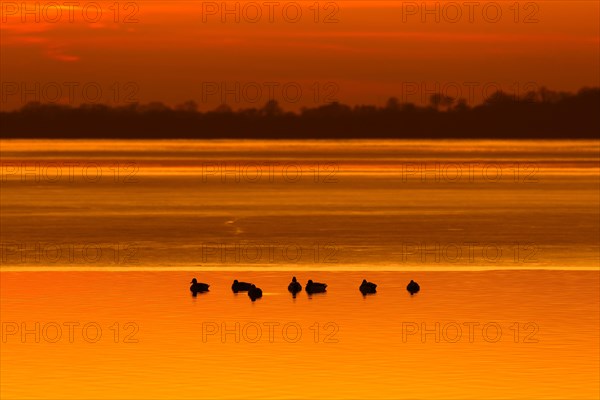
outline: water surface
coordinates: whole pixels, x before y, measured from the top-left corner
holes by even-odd
[[[410,398],[520,398],[596,398],[599,388],[599,274],[592,271],[498,271],[494,272],[364,272],[316,272],[297,275],[303,284],[310,278],[329,283],[328,293],[309,297],[304,291],[294,299],[286,290],[290,273],[272,272],[199,272],[196,277],[211,284],[211,292],[193,297],[188,290],[189,272],[2,272],[2,321],[25,322],[27,330],[35,330],[35,321],[40,323],[40,343],[35,343],[35,335],[8,335],[2,346],[2,398],[374,398],[387,399]],[[258,283],[264,289],[264,297],[253,304],[245,293],[232,294],[230,287],[233,277]],[[379,283],[378,293],[364,298],[357,288],[364,277]],[[422,291],[411,297],[404,287],[411,277],[421,283]],[[81,328],[93,322],[103,330],[98,342],[96,328],[90,325],[85,338]],[[62,336],[54,343],[48,343],[57,336],[51,323],[62,325]],[[71,344],[65,323],[77,323]]]
[[[600,234],[600,142],[594,141],[311,141],[304,142],[228,141],[2,141],[2,194],[3,269],[38,268],[181,268],[326,269],[382,270],[431,269],[596,269],[600,261],[598,241]]]
[[[0,358],[1,398],[456,398],[597,398],[599,391],[599,296],[600,178],[598,141],[279,141],[4,141],[0,142],[1,170],[1,292],[2,338]],[[294,273],[303,284],[310,278],[329,283],[328,293],[309,297],[303,291],[294,300],[285,289]],[[229,288],[234,278],[254,282],[264,289],[264,297],[253,304],[244,293],[234,295]],[[211,284],[211,292],[193,297],[187,288],[192,277]],[[362,297],[357,288],[364,277],[379,284],[377,295]],[[404,288],[412,278],[424,288],[412,298]]]

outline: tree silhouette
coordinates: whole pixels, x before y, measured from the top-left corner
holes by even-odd
[[[269,100],[261,110],[261,115],[268,116],[279,116],[283,114],[284,112],[282,108],[281,108],[276,100]]]
[[[444,95],[440,93],[436,93],[430,96],[430,103],[435,110],[439,110],[440,106],[445,107],[443,108],[449,109],[454,101],[454,98]]]
[[[400,109],[400,105],[399,101],[396,97],[392,97],[387,100],[385,109],[392,111],[397,111]]]
[[[401,103],[392,96],[383,107],[368,105],[350,106],[336,102],[312,108],[303,108],[299,113],[285,112],[275,100],[268,101],[262,108],[247,108],[234,111],[227,105],[221,105],[212,111],[200,112],[195,102],[189,101],[172,108],[158,102],[111,107],[100,104],[86,104],[76,107],[54,104],[28,103],[18,110],[0,112],[0,138],[184,138],[188,139],[239,138],[281,139],[288,138],[302,139],[385,138],[498,138],[531,139],[540,138],[597,139],[600,125],[597,113],[600,108],[600,88],[585,88],[579,90],[576,94],[551,91],[545,88],[527,93],[522,97],[500,91],[492,94],[482,104],[470,107],[463,98],[458,101],[438,93],[430,97],[431,106],[422,107],[409,103]]]
[[[191,101],[187,101],[182,104],[175,107],[176,111],[191,112],[196,112],[198,109],[198,104],[194,101],[189,100]]]

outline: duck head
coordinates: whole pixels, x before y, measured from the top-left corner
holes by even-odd
[[[295,276],[292,278],[292,282],[295,282],[293,283],[297,282],[297,280]]]
[[[307,284],[310,285],[314,284],[313,283],[313,281],[312,280],[308,280]]]
[[[362,284],[366,284],[367,283],[366,279],[363,279]]]
[[[194,277],[190,283],[195,284],[197,283],[197,279],[195,278]]]
[[[233,284],[234,282],[234,284],[238,284],[238,280],[236,280],[238,279],[234,280]]]

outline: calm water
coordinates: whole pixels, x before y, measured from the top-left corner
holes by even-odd
[[[302,291],[294,301],[286,289],[291,274],[278,272],[199,272],[196,277],[211,283],[211,292],[193,298],[187,288],[190,272],[2,272],[2,320],[34,332],[39,321],[39,344],[31,333],[23,337],[21,331],[7,336],[1,351],[2,398],[357,398],[477,398],[562,398],[596,399],[599,389],[599,276],[592,271],[431,272],[317,272],[297,274],[303,284],[310,277],[329,283],[328,293],[309,297]],[[266,294],[253,304],[245,294],[234,295],[229,288],[234,277],[259,283]],[[363,299],[357,287],[364,276],[380,284],[378,293]],[[420,282],[422,291],[412,297],[403,288],[412,277]],[[70,343],[68,323],[73,323],[73,335]]]
[[[599,398],[599,332],[600,142],[495,142],[491,141],[405,142],[371,141],[350,142],[172,141],[157,142],[77,141],[1,141],[1,294],[2,336],[0,364],[1,398],[533,398]],[[310,278],[330,284],[328,294],[309,297],[302,291],[295,300],[285,290],[293,272],[303,284]],[[265,296],[253,304],[245,294],[234,295],[229,288],[234,278],[255,282],[264,289]],[[211,284],[211,292],[192,298],[188,289],[192,276]],[[357,289],[363,277],[379,283],[378,294],[364,298]],[[423,290],[412,298],[404,288],[410,279],[418,280]]]
[[[168,141],[161,142],[73,141],[58,142],[3,141],[1,145],[2,167],[2,231],[3,269],[76,268],[212,268],[295,269],[301,268],[389,270],[531,268],[594,269],[600,261],[598,241],[600,234],[600,142],[498,142],[476,141],[437,142],[399,141],[304,142]]]

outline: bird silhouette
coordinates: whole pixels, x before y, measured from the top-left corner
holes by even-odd
[[[313,282],[312,280],[308,280],[308,281],[305,287],[306,292],[309,294],[326,292],[327,284],[323,283]]]
[[[377,285],[371,282],[369,282],[363,279],[363,280],[359,288],[359,289],[363,295],[376,293],[376,289]]]
[[[254,285],[253,283],[248,291],[248,295],[253,302],[257,299],[262,297],[262,290]]]
[[[234,280],[231,288],[234,293],[237,293],[243,291],[248,291],[252,286],[252,284],[247,282],[239,282],[238,280]]]
[[[288,286],[288,291],[295,297],[298,292],[302,291],[302,286],[299,282],[298,283],[296,278],[295,275],[292,279],[291,283]]]
[[[208,291],[210,285],[205,283],[199,283],[196,278],[193,278],[191,282],[190,291],[195,295],[198,293],[200,293]]]
[[[420,288],[419,284],[416,282],[412,280],[409,283],[406,288],[410,293],[412,295],[418,292],[419,292]]]

